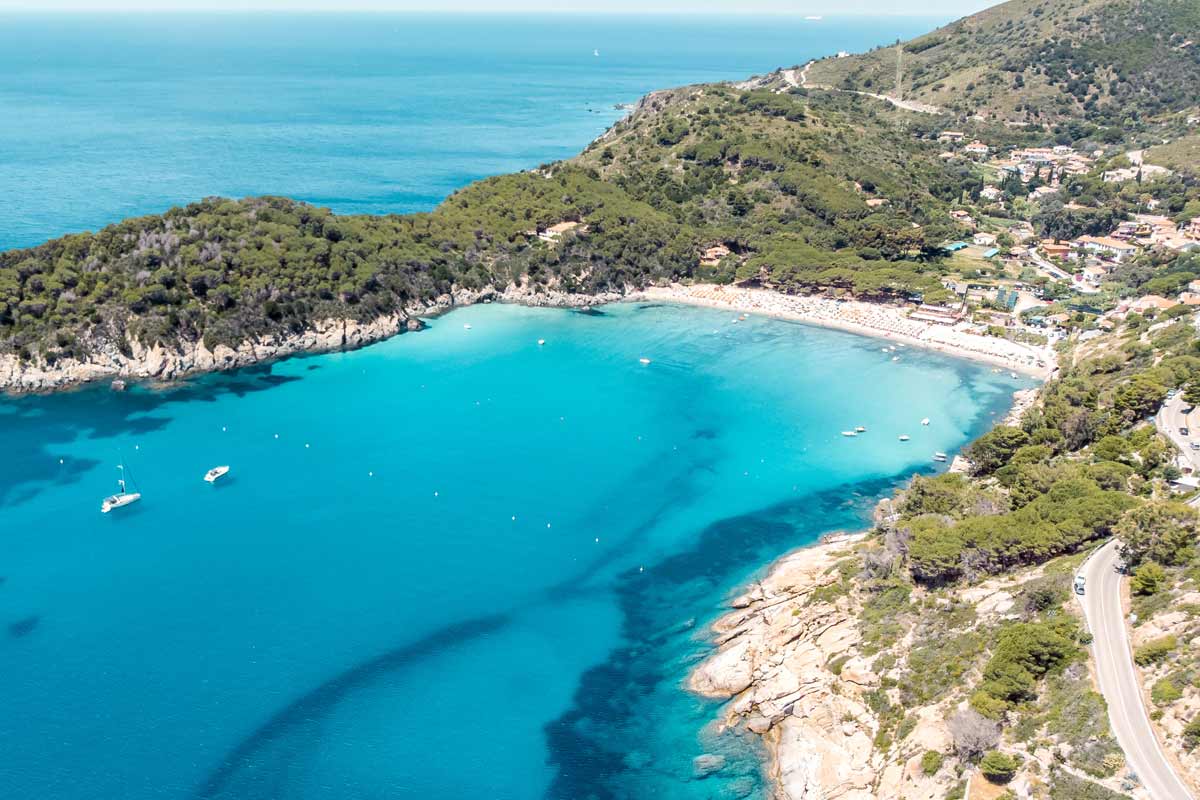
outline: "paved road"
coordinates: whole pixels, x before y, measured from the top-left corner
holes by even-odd
[[[1200,471],[1200,450],[1192,450],[1190,446],[1191,442],[1200,442],[1200,430],[1193,429],[1193,423],[1200,423],[1200,412],[1184,413],[1192,408],[1183,401],[1183,395],[1180,393],[1164,403],[1155,418],[1156,428],[1176,446],[1192,466],[1194,471]],[[1189,434],[1186,438],[1179,433],[1180,426],[1189,428]]]
[[[1129,770],[1137,775],[1152,800],[1189,800],[1193,797],[1161,750],[1146,712],[1134,667],[1121,604],[1120,584],[1121,575],[1114,570],[1119,557],[1115,540],[1103,547],[1086,562],[1080,571],[1086,578],[1086,594],[1078,598],[1084,610],[1093,639],[1092,649],[1100,689],[1106,701],[1111,725],[1118,742],[1125,753]]]

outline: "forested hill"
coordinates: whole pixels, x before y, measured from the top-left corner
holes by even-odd
[[[957,114],[1036,124],[1083,118],[1103,125],[1122,126],[1170,112],[1180,112],[1200,105],[1200,4],[1192,0],[1011,0],[907,42],[855,56],[822,60],[812,66],[807,77],[813,83],[896,96],[897,59],[901,68],[901,94],[904,98],[930,103]]]
[[[664,93],[576,160],[478,182],[456,193],[429,214],[346,217],[283,198],[212,199],[0,255],[0,350],[37,361],[86,356],[99,347],[186,340],[234,345],[250,337],[300,331],[319,318],[369,319],[426,304],[455,288],[503,287],[528,277],[533,284],[569,291],[592,292],[685,277],[724,280],[756,274],[790,288],[836,287],[872,296],[939,288],[937,264],[945,238],[964,233],[945,216],[950,203],[979,178],[937,159],[938,147],[880,108],[864,107],[850,96],[750,93],[725,86],[704,86]],[[701,265],[704,249],[721,244],[728,256]]]
[[[343,216],[283,198],[212,199],[0,255],[0,352],[37,365],[157,343],[239,344],[259,336],[297,333],[327,319],[371,320],[401,312],[415,313],[452,291],[529,282],[532,287],[588,293],[685,278],[722,282],[749,280],[791,291],[831,290],[868,298],[946,296],[939,279],[950,271],[943,247],[971,233],[959,224],[990,178],[979,163],[947,154],[936,140],[948,117],[900,111],[884,102],[845,92],[807,90],[779,81],[766,88],[704,85],[654,93],[576,159],[472,184],[424,215]],[[1192,0],[1016,0],[904,45],[910,81],[933,100],[948,103],[960,96],[1017,103],[1028,116],[1078,114],[1066,128],[969,125],[997,146],[1079,144],[1088,152],[1118,157],[1128,125],[1111,122],[1118,114],[1145,115],[1195,101],[1200,47],[1186,46],[1179,31],[1199,29],[1200,6]],[[883,51],[828,62],[846,73],[839,82],[878,88],[889,57]],[[970,75],[961,92],[946,95],[945,85]],[[1108,121],[1103,132],[1085,116]]]

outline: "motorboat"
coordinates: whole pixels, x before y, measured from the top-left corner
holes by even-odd
[[[855,431],[851,430],[843,431],[842,430],[841,435],[845,437],[855,437],[859,434]]]
[[[901,435],[898,437],[899,441],[904,442],[908,441],[910,440],[910,436],[906,434],[905,435]]]
[[[940,452],[935,452],[933,455],[933,460],[937,462],[947,462],[948,458],[947,454]]]
[[[204,481],[212,484],[225,475],[230,471],[230,467],[227,465],[220,465],[212,468],[205,473],[204,477]]]

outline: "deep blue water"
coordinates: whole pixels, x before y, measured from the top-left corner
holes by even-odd
[[[296,359],[163,391],[99,389],[0,401],[0,547],[0,640],[5,702],[0,705],[0,782],[14,798],[237,798],[706,798],[758,787],[758,770],[750,744],[711,736],[714,707],[681,691],[687,668],[705,651],[704,625],[743,579],[771,558],[828,530],[860,526],[871,503],[902,479],[981,432],[1007,405],[1018,382],[982,367],[909,348],[897,364],[871,339],[788,323],[696,308],[622,305],[593,316],[568,311],[480,305],[440,318],[431,329],[351,353]],[[97,511],[124,459],[145,499],[105,516]],[[731,755],[725,774],[691,781],[691,758],[713,749]],[[204,485],[203,471],[222,462],[234,467],[224,484]],[[858,423],[870,430],[855,440],[838,433]]]
[[[282,194],[329,206],[342,213],[427,211],[452,191],[482,176],[520,170],[573,155],[624,113],[613,105],[632,102],[653,89],[702,81],[738,79],[841,49],[857,50],[922,32],[943,21],[915,18],[805,20],[780,18],[427,15],[168,15],[0,17],[0,249],[23,246],[211,195]]]

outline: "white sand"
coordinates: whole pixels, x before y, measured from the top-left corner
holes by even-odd
[[[650,287],[641,293],[646,300],[676,302],[760,314],[838,329],[939,351],[951,355],[980,361],[1044,380],[1056,369],[1056,358],[1053,349],[1014,342],[971,332],[967,323],[949,326],[909,319],[903,307],[854,301],[841,301],[815,296],[789,295],[769,290],[703,284],[688,286]]]

